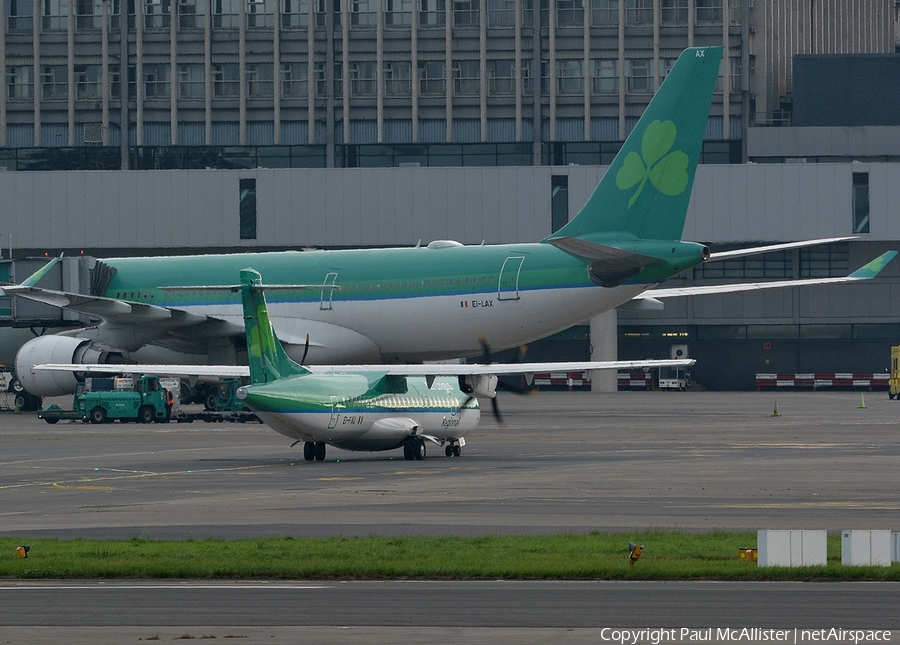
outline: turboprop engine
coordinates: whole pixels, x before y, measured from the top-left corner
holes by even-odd
[[[37,337],[29,341],[20,348],[16,356],[15,367],[18,380],[30,394],[43,397],[59,396],[74,393],[76,386],[76,378],[73,373],[52,371],[37,371],[32,368],[36,365],[51,363],[72,363],[95,364],[104,363],[107,353],[92,346],[91,339],[56,335]]]
[[[459,376],[459,387],[462,392],[478,398],[489,398],[493,399],[496,395],[496,390],[499,378],[495,375],[467,375],[465,376]]]

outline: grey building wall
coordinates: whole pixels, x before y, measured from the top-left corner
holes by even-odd
[[[119,249],[139,249],[151,252],[209,248],[226,249],[318,246],[325,247],[412,245],[421,240],[452,238],[467,244],[535,241],[551,233],[550,178],[555,175],[567,176],[569,215],[575,215],[606,170],[599,166],[566,166],[562,167],[493,167],[334,169],[257,169],[253,170],[0,172],[0,239],[23,252],[92,249],[108,255]],[[869,172],[871,232],[864,239],[872,241],[900,240],[900,221],[893,215],[900,210],[900,163],[849,163],[841,164],[792,164],[700,165],[683,236],[688,239],[717,244],[751,241],[781,241],[849,235],[852,229],[851,192],[853,173]],[[256,179],[258,224],[256,240],[239,239],[239,179]]]

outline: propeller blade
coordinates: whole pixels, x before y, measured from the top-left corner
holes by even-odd
[[[499,410],[498,402],[496,397],[491,399],[493,413],[496,420],[499,425],[504,425],[502,417]]]
[[[306,334],[305,345],[300,364],[302,366],[304,365],[306,360],[309,349],[310,343],[310,338],[309,334]]]

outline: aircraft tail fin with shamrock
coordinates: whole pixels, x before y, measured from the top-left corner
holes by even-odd
[[[713,94],[719,74],[722,47],[696,47],[686,49],[675,63],[586,204],[570,222],[544,241],[577,255],[585,255],[584,247],[593,245],[629,247],[638,240],[680,240],[682,233]]]

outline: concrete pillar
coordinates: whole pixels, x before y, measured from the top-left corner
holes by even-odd
[[[617,360],[617,311],[613,309],[590,319],[590,346],[591,352],[590,361]],[[591,392],[617,392],[617,370],[594,370],[591,375]]]

